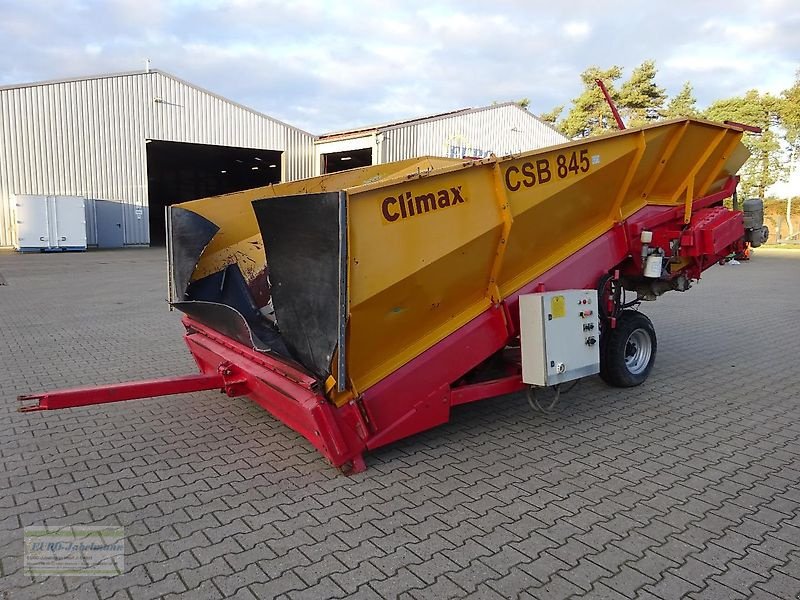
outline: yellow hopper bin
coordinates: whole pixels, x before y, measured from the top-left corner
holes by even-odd
[[[201,281],[235,262],[247,282],[257,281],[253,296],[264,301],[272,297],[278,328],[291,356],[320,377],[334,376],[340,388],[363,392],[458,329],[647,206],[684,207],[688,219],[693,200],[720,190],[748,157],[737,128],[699,120],[681,119],[506,157],[472,161],[428,158],[372,167],[177,205],[179,209],[195,213],[219,227],[197,261],[190,280]],[[343,377],[336,377],[335,350],[344,340]],[[270,289],[264,276],[265,258],[269,263]]]

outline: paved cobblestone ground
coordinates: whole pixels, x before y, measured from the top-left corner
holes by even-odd
[[[193,364],[182,342],[178,315],[165,310],[163,251],[130,250],[68,255],[0,256],[0,271],[9,285],[0,287],[0,588],[2,598],[246,598],[567,598],[799,598],[800,587],[800,253],[760,251],[749,264],[713,268],[701,284],[686,294],[672,294],[645,308],[659,331],[659,358],[649,381],[639,389],[615,390],[590,377],[563,399],[556,415],[533,414],[522,395],[503,397],[455,409],[451,423],[367,456],[368,472],[348,479],[333,469],[302,439],[248,401],[207,393],[27,415],[14,412],[16,394],[50,388],[191,372]],[[123,524],[127,539],[126,574],[109,578],[27,578],[22,575],[22,527],[45,524]]]

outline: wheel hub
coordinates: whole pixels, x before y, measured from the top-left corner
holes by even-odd
[[[631,374],[637,375],[644,371],[647,367],[650,361],[652,353],[652,343],[650,337],[645,330],[640,328],[633,331],[629,336],[626,342],[625,357],[625,361],[626,367]]]

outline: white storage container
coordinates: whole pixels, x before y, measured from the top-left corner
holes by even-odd
[[[84,198],[77,196],[17,195],[12,197],[12,205],[14,209],[14,248],[19,251],[86,250],[87,242]]]

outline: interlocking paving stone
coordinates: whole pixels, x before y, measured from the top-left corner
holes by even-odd
[[[800,382],[796,300],[800,293],[800,253],[758,250],[750,263],[714,268],[687,294],[671,294],[640,308],[653,319],[659,336],[659,357],[649,380],[641,388],[615,390],[590,377],[563,399],[554,415],[534,414],[521,394],[454,408],[450,423],[367,455],[368,472],[347,478],[330,467],[304,440],[248,400],[208,392],[61,411],[23,414],[15,412],[16,394],[55,388],[190,373],[194,365],[182,342],[179,316],[165,309],[163,249],[56,255],[0,254],[0,268],[9,284],[0,288],[0,536],[0,590],[14,598],[368,598],[698,598],[797,598],[800,594]],[[119,577],[91,579],[27,578],[22,575],[22,528],[28,524],[124,524],[127,536],[126,573]]]

